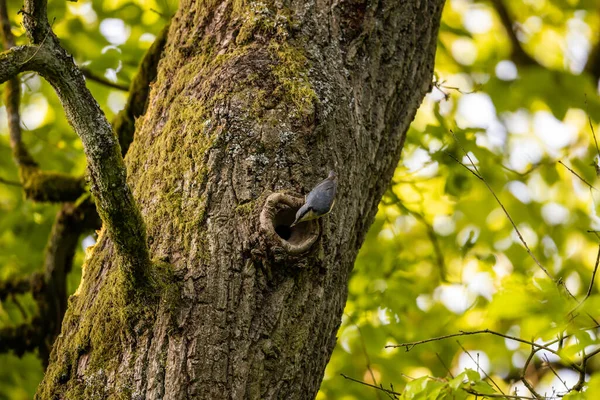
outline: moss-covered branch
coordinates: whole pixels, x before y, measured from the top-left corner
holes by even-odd
[[[35,319],[35,324],[25,324],[21,326],[0,331],[0,353],[13,350],[18,354],[36,349],[43,363],[47,364],[52,346],[56,337],[59,333],[63,317],[66,311],[68,295],[67,291],[66,278],[72,267],[74,257],[79,238],[84,232],[99,228],[101,224],[92,197],[88,195],[76,203],[70,203],[64,204],[55,219],[45,252],[43,273],[35,273],[27,277],[19,277],[0,282],[0,301],[15,294],[28,292],[32,294],[37,304],[39,312]],[[18,335],[29,335],[19,343]]]
[[[39,322],[39,319],[34,319],[33,321],[13,327],[0,328],[0,353],[12,351],[17,355],[20,356],[29,351],[33,351],[39,344],[42,339],[42,334]]]
[[[40,50],[45,50],[44,67],[35,70],[54,87],[66,113],[67,119],[82,141],[88,164],[88,174],[99,215],[103,221],[121,259],[121,266],[127,281],[138,281],[139,285],[147,280],[150,263],[143,220],[126,181],[126,171],[118,142],[109,123],[97,102],[86,87],[83,75],[69,54],[61,47],[59,42],[47,25],[47,19],[45,13],[45,0],[31,0],[26,2],[24,24],[33,43],[40,43]]]
[[[101,223],[95,209],[94,202],[88,194],[84,199],[75,204],[69,203],[65,204],[57,214],[45,251],[44,270],[44,290],[40,297],[36,297],[40,314],[40,323],[43,327],[44,339],[39,346],[39,355],[43,363],[47,364],[52,344],[59,333],[63,317],[66,311],[68,295],[66,281],[67,275],[71,270],[76,249],[80,236],[86,231],[99,228]]]
[[[43,284],[43,275],[39,273],[34,273],[29,276],[23,277],[17,277],[10,279],[5,280],[0,282],[0,301],[4,301],[7,297],[16,294],[20,294],[28,292],[34,292],[39,291]]]
[[[42,67],[43,63],[43,57],[44,53],[36,46],[17,46],[0,53],[0,83],[3,83],[21,72],[28,71],[34,71]]]
[[[26,197],[36,201],[49,201],[53,202],[68,201],[74,201],[84,193],[84,178],[77,178],[55,172],[45,172],[40,169],[22,142],[22,135],[19,111],[20,101],[20,81],[15,75],[6,82],[4,93],[4,97],[8,119],[10,142],[14,159],[19,169],[20,180]],[[3,46],[11,49],[15,43],[10,26],[6,4],[6,0],[0,0],[0,24],[2,33],[1,37]]]
[[[144,114],[147,106],[147,102],[150,90],[150,85],[156,78],[158,63],[161,57],[168,33],[169,24],[166,25],[156,39],[145,55],[141,62],[137,73],[131,83],[129,90],[130,92],[125,108],[119,112],[113,121],[113,127],[116,134],[119,139],[122,155],[125,155],[133,139],[135,128],[135,119]]]
[[[122,260],[123,269],[129,279],[145,281],[150,263],[147,246],[145,228],[141,215],[126,181],[126,172],[118,142],[104,114],[85,85],[83,76],[71,58],[58,44],[54,44],[55,59],[50,69],[41,73],[54,87],[64,107],[68,120],[82,141],[87,160],[91,190],[95,197],[98,211],[110,236],[116,245],[117,251]]]
[[[24,0],[24,8],[22,12],[23,16],[23,25],[25,26],[27,34],[33,44],[42,44],[50,36],[54,36],[47,18],[47,0]]]

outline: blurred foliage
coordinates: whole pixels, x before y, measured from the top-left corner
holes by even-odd
[[[448,0],[443,16],[436,65],[435,88],[428,94],[409,132],[401,162],[360,253],[349,286],[349,295],[337,346],[329,363],[318,399],[411,399],[474,398],[473,393],[530,395],[519,380],[531,351],[531,345],[485,333],[432,341],[406,349],[385,347],[468,331],[486,329],[539,344],[548,343],[562,335],[566,338],[535,354],[524,374],[536,391],[549,397],[564,395],[580,378],[571,365],[600,346],[594,319],[600,320],[600,284],[596,278],[586,302],[579,306],[590,286],[600,239],[588,230],[600,230],[598,207],[600,183],[595,172],[599,156],[589,123],[598,131],[600,106],[595,79],[583,70],[600,34],[600,5],[597,0],[503,0],[515,25],[504,27],[494,2]],[[55,32],[79,64],[99,77],[127,86],[141,57],[177,6],[175,0],[99,0],[74,2],[50,0],[48,13]],[[52,87],[33,74],[22,75],[22,113],[25,144],[44,169],[79,175],[86,169],[81,144],[67,123]],[[0,280],[41,270],[45,243],[58,207],[24,201],[20,188],[0,183]],[[44,371],[34,354],[18,358],[8,353],[0,356],[0,399],[31,399]],[[36,303],[26,294],[0,303],[0,327],[13,326],[33,317]],[[90,89],[110,119],[124,106],[126,93],[89,80]],[[17,171],[11,159],[4,108],[0,102],[0,178],[17,182]],[[585,395],[572,392],[565,398],[600,398],[600,356],[588,359]],[[512,218],[530,249],[555,281],[551,280],[528,254],[501,207],[466,157],[464,148]],[[536,61],[524,66],[511,61],[514,49],[506,29],[514,29],[524,51]],[[22,3],[10,0],[13,30],[20,44],[26,41],[17,12]],[[68,286],[72,293],[78,285],[83,251],[79,250]],[[352,380],[386,388],[379,391]],[[571,299],[564,287],[578,299]]]
[[[600,347],[598,329],[592,329],[600,319],[600,277],[595,278],[589,298],[577,308],[589,289],[598,251],[599,237],[588,230],[600,230],[600,182],[595,171],[599,156],[589,123],[599,134],[600,106],[595,78],[585,71],[587,59],[600,38],[600,3],[596,0],[502,0],[514,24],[506,27],[499,16],[496,1],[448,0],[444,11],[436,63],[435,87],[424,101],[410,129],[392,187],[387,192],[357,260],[349,286],[349,295],[336,348],[327,369],[318,399],[416,399],[475,398],[471,393],[532,396],[519,379],[523,374],[539,395],[557,399],[577,383],[580,373],[569,366]],[[409,347],[391,348],[387,346],[486,329],[542,345],[564,334],[565,340],[548,346],[560,356],[547,351],[536,352],[524,374],[522,370],[531,352],[531,345],[485,333],[447,338]],[[600,398],[600,355],[588,358],[585,393],[571,392],[565,399]],[[483,179],[499,198],[537,259],[555,281],[551,280],[528,254],[499,203],[476,173],[464,151],[468,152]],[[516,59],[507,29],[512,27],[523,50],[536,62],[524,65]],[[371,388],[350,379],[381,387],[389,392]],[[572,300],[564,286],[577,298]]]

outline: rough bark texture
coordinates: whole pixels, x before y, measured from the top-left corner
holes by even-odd
[[[313,399],[334,346],[346,297],[346,286],[357,253],[399,159],[406,130],[431,83],[437,32],[443,0],[397,1],[296,1],[184,0],[171,26],[145,117],[138,121],[136,133],[126,158],[128,180],[145,221],[154,269],[154,288],[141,290],[133,297],[119,285],[119,269],[113,244],[104,233],[86,262],[83,280],[77,294],[72,298],[37,398],[231,399]],[[337,172],[339,181],[337,203],[331,214],[317,223],[288,228],[299,198],[332,169]],[[320,238],[302,254],[285,250],[299,247],[319,230]],[[269,197],[268,213],[262,211]],[[271,202],[283,198],[279,207]]]

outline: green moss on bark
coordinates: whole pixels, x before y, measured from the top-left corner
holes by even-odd
[[[77,200],[85,191],[85,181],[81,178],[77,178],[61,173],[49,171],[42,171],[37,166],[23,165],[19,168],[20,176],[26,198],[36,201],[45,202],[68,202]]]
[[[82,281],[76,295],[69,299],[70,304],[63,322],[63,330],[69,333],[58,338],[51,357],[51,362],[35,399],[51,399],[57,396],[71,400],[86,399],[126,398],[127,388],[106,390],[107,373],[114,374],[119,361],[119,354],[152,326],[161,303],[168,304],[168,312],[178,306],[179,288],[173,277],[171,266],[163,262],[154,262],[148,288],[130,288],[130,281],[124,279],[117,268],[110,269],[100,288],[93,287],[96,274],[100,273],[102,254],[108,252],[107,245],[102,250],[93,252],[93,256],[86,261]],[[86,380],[80,379],[85,374]]]

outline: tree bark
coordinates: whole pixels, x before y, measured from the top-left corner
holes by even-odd
[[[152,260],[152,287],[124,291],[115,247],[104,231],[86,261],[81,287],[72,297],[44,379],[36,396],[41,399],[114,398],[155,399],[314,399],[334,345],[347,294],[347,284],[353,263],[398,161],[407,129],[422,99],[431,86],[437,31],[444,0],[318,1],[286,1],[184,0],[173,20],[145,116],[136,122],[135,138],[125,158],[129,184],[145,221]],[[324,219],[288,228],[303,196],[332,169],[338,173],[338,194],[334,210]]]

